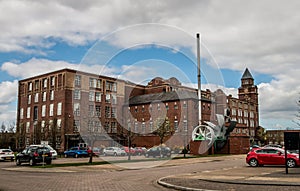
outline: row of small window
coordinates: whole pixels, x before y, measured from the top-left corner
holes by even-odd
[[[47,88],[48,86],[48,78],[44,78],[42,81],[42,86],[43,88]],[[55,85],[55,77],[53,76],[51,77],[50,78],[50,86],[54,87]],[[37,80],[34,83],[34,87],[36,91],[37,90],[39,89],[40,82],[41,81]],[[33,89],[33,83],[31,82],[29,82],[28,85],[28,91],[32,91]]]
[[[248,104],[241,102],[233,101],[232,99],[231,103],[233,104],[230,104],[234,107],[238,106],[240,108],[248,109],[249,108],[251,110],[255,109],[254,108],[254,106],[252,105],[248,106]]]
[[[105,133],[103,132],[110,133],[117,133],[117,122],[105,122],[103,126],[102,125],[100,121],[95,121],[89,120],[88,123],[87,129],[82,129],[81,126],[81,121],[79,120],[74,120],[74,132],[82,132],[86,130],[89,132],[98,133]]]
[[[100,117],[101,115],[101,106],[99,105],[89,105],[88,112],[88,116],[91,117],[95,116]],[[116,107],[105,106],[105,118],[116,118],[117,116],[117,111]],[[80,108],[80,103],[74,103],[73,112],[74,112],[74,116],[80,116],[81,111]]]
[[[249,130],[244,128],[243,129],[239,128],[235,128],[232,132],[232,134],[244,134],[249,135]]]
[[[62,115],[62,103],[60,102],[61,103],[57,103],[57,112],[56,114],[57,116]],[[42,117],[46,117],[47,107],[46,105],[42,105],[41,109],[42,109],[41,115]],[[54,104],[49,104],[49,116],[53,116],[54,114]],[[36,106],[34,107],[34,111],[33,113],[34,117],[33,117],[35,120],[38,119],[38,107]],[[28,120],[31,116],[31,107],[27,107],[26,117]],[[21,108],[20,111],[20,119],[24,119],[24,108]]]
[[[43,102],[47,101],[47,92],[42,92],[42,100]],[[35,93],[34,96],[34,102],[37,103],[39,102],[39,93]],[[50,96],[49,98],[51,101],[54,100],[54,92],[52,89],[50,92]],[[32,99],[32,95],[30,93],[27,98],[28,102],[27,100],[28,104],[31,104]]]
[[[230,119],[233,121],[237,121],[237,123],[242,124],[246,124],[246,126],[253,127],[255,127],[255,123],[254,120],[252,120],[244,119],[244,120],[241,118],[235,119],[237,118],[233,117]],[[250,120],[250,125],[249,123]]]
[[[246,110],[245,109],[243,113],[243,110],[239,109],[238,110],[233,108],[232,110],[231,108],[231,114],[232,116],[236,116],[237,114],[237,110],[238,112],[238,116],[242,117],[241,116],[247,117],[250,116],[250,118],[254,118],[254,112],[252,111],[250,111],[250,113]]]
[[[102,93],[100,92],[90,91],[89,94],[89,101],[101,102]],[[105,102],[108,103],[117,104],[117,98],[116,94],[106,94],[105,97]],[[74,92],[74,99],[76,100],[80,100],[81,98],[81,90],[75,89]]]
[[[93,78],[89,78],[89,87],[93,88],[97,88],[101,89],[102,87],[102,80],[100,79]],[[116,92],[117,90],[117,83],[115,82],[106,81],[105,84],[105,89],[108,91],[112,91]],[[76,75],[75,78],[75,86],[80,87],[81,85],[81,77],[80,75]]]
[[[41,121],[40,127],[36,127],[38,126],[35,124],[34,125],[33,131],[39,129],[40,132],[43,133],[49,131],[47,132],[52,132],[52,128],[56,127],[56,131],[62,130],[61,129],[61,124],[62,120],[61,119],[57,119],[56,121],[56,125],[53,124],[53,120],[49,120],[49,122],[43,121],[45,120]],[[30,124],[31,124],[30,122],[26,122],[25,131],[26,133],[30,133]]]
[[[169,105],[170,104],[167,103],[163,104],[163,108],[164,106],[166,110],[169,110]],[[157,106],[156,107],[159,112],[161,109],[161,104],[159,103],[155,105]],[[149,106],[149,110],[150,112],[153,111],[153,104],[150,104]],[[174,102],[174,109],[177,110],[178,108],[177,102]],[[183,103],[183,108],[186,108],[187,106],[187,104],[185,100]],[[134,111],[134,112],[138,112],[138,106],[135,106]],[[141,110],[143,112],[145,112],[145,107],[143,104]],[[128,109],[130,110],[130,106]]]

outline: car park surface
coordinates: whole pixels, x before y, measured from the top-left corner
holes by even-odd
[[[10,149],[0,149],[0,161],[4,161],[6,160],[13,161],[15,157],[14,154],[14,152]]]
[[[16,165],[20,165],[23,163],[29,163],[30,166],[32,166],[38,163],[42,163],[51,164],[52,160],[52,156],[50,151],[51,150],[46,147],[36,146],[30,146],[32,147],[28,147],[21,152],[16,155]]]
[[[254,150],[252,150],[247,154],[246,161],[249,165],[253,167],[267,165],[285,165],[287,162],[287,166],[291,168],[295,167],[300,165],[299,158],[299,154],[291,153],[287,152],[287,160],[285,160],[285,152],[283,149],[275,147],[265,147],[261,148],[258,148]]]

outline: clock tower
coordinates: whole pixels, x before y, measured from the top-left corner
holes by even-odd
[[[238,94],[239,100],[249,102],[255,105],[258,105],[258,89],[256,85],[254,85],[254,79],[248,69],[247,67],[241,79],[241,87],[238,88]]]

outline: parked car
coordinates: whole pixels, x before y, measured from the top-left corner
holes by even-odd
[[[87,148],[77,147],[73,147],[68,150],[64,152],[64,156],[65,158],[70,157],[76,157],[74,158],[83,157],[87,157],[88,155],[88,150]]]
[[[250,151],[254,149],[257,149],[261,147],[258,145],[251,145],[250,147]]]
[[[52,156],[49,148],[42,146],[30,146],[32,147],[28,147],[21,152],[16,155],[16,165],[20,165],[23,163],[29,163],[30,166],[32,166],[38,163],[43,163],[43,162],[49,165],[52,161]]]
[[[246,163],[253,167],[267,165],[285,165],[285,152],[283,149],[274,147],[266,147],[264,148],[259,148],[255,150],[250,151],[247,155],[246,159]],[[295,167],[300,165],[299,158],[299,154],[291,153],[287,152],[287,166],[291,168]]]
[[[129,147],[124,147],[121,149],[125,151],[128,156],[130,152],[130,155],[136,155],[136,150],[133,148],[131,146],[130,150]]]
[[[262,147],[271,147],[282,148],[282,146],[281,145],[273,144],[269,144]]]
[[[125,156],[126,154],[125,150],[122,149],[118,147],[106,147],[103,151],[104,156]]]
[[[136,155],[145,155],[145,154],[147,151],[148,150],[144,147],[136,147],[134,148],[135,150]]]
[[[147,157],[147,158],[151,156],[154,157],[162,157],[160,158],[167,157],[171,157],[171,149],[168,147],[160,147],[156,146],[158,147],[153,147],[147,150],[146,154],[145,152],[145,157]]]
[[[10,149],[0,149],[0,160],[3,161],[7,160],[14,161],[15,155],[14,157],[14,152]]]
[[[101,156],[99,155],[103,154],[103,149],[101,148],[95,147],[91,150],[93,150],[93,156]]]
[[[50,151],[52,155],[52,159],[57,159],[57,151],[53,149],[50,145],[30,145],[29,147],[43,146],[47,147]]]

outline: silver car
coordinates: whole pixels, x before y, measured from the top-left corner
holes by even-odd
[[[126,152],[122,149],[118,147],[108,147],[103,150],[103,154],[106,156],[125,156],[126,154]]]

